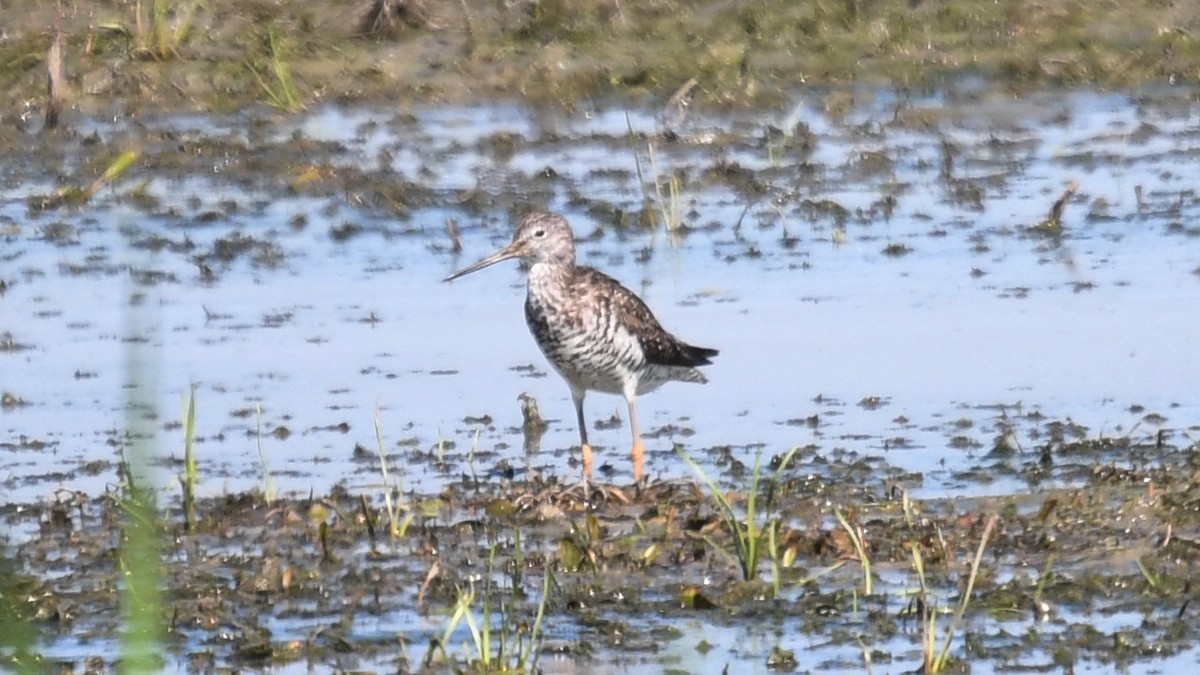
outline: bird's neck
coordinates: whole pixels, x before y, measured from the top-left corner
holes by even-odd
[[[528,290],[531,295],[545,295],[549,294],[556,295],[564,293],[569,284],[570,279],[575,270],[573,262],[568,264],[547,262],[536,262],[529,268],[528,277]]]

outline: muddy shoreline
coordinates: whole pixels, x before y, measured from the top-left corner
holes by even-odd
[[[471,592],[470,612],[492,607],[496,629],[506,628],[512,647],[531,630],[540,609],[551,643],[539,648],[537,666],[564,659],[583,671],[626,665],[639,671],[672,649],[704,651],[713,634],[682,634],[671,627],[701,615],[712,631],[763,622],[818,637],[841,658],[823,667],[854,668],[865,665],[908,672],[920,666],[920,646],[907,641],[920,633],[922,611],[948,622],[989,517],[999,515],[965,618],[968,661],[1026,668],[1129,667],[1193,649],[1197,636],[1190,619],[1197,522],[1192,480],[1179,478],[1196,471],[1193,449],[1089,442],[995,459],[993,465],[1032,476],[1052,465],[1076,463],[1086,477],[1078,489],[1042,491],[1034,497],[934,500],[903,504],[903,488],[856,483],[854,469],[811,453],[777,474],[780,457],[766,458],[767,521],[778,524],[779,558],[794,561],[773,571],[766,560],[756,581],[741,580],[727,557],[733,543],[712,503],[689,481],[618,487],[622,497],[585,503],[569,487],[543,482],[467,481],[434,497],[393,493],[396,537],[381,493],[338,490],[322,497],[268,499],[260,492],[202,500],[190,530],[177,503],[164,503],[155,537],[162,562],[163,668],[192,671],[215,667],[287,669],[288,664],[404,672],[457,666],[487,671],[461,632],[452,644],[440,644],[450,611]],[[123,630],[118,602],[129,495],[118,489],[104,496],[64,492],[48,503],[3,506],[4,529],[29,533],[9,549],[16,571],[4,590],[7,608],[44,635],[73,636],[75,659],[57,658],[59,668],[101,670],[115,666],[109,644]],[[1146,618],[1137,631],[1097,632],[1086,616],[1133,612]],[[876,589],[867,595],[851,531],[867,543]],[[788,662],[788,654],[776,649],[755,667]],[[1138,456],[1142,470],[1118,468],[1130,455]],[[923,580],[912,569],[915,547],[924,563]],[[956,655],[953,671],[976,671]],[[922,602],[915,589],[921,582],[930,590]],[[837,508],[849,531],[832,518]]]
[[[676,113],[691,101],[707,109],[781,105],[809,88],[863,84],[930,92],[979,78],[1015,92],[1050,86],[1128,87],[1149,84],[1195,84],[1200,47],[1187,37],[1198,18],[1193,7],[1149,9],[1119,3],[1084,9],[1068,2],[973,3],[964,1],[853,3],[691,3],[549,2],[465,3],[435,0],[323,1],[297,8],[285,3],[188,2],[136,3],[129,0],[64,8],[30,0],[8,1],[0,50],[0,85],[11,94],[0,108],[6,128],[38,128],[45,113],[47,70],[57,73],[57,94],[66,112],[135,117],[176,112],[232,112],[260,105],[293,112],[326,104],[365,104],[402,111],[421,104],[513,101],[572,109],[598,99],[664,107]],[[387,9],[381,21],[369,20],[373,9]]]

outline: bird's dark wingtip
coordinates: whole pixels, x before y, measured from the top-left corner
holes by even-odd
[[[712,359],[719,355],[719,350],[715,349],[688,345],[687,349],[689,358],[693,361],[693,366],[712,365]]]

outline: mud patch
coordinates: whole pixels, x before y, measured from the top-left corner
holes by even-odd
[[[565,660],[584,670],[619,667],[645,672],[717,663],[736,668],[784,667],[798,653],[824,668],[892,664],[907,670],[921,667],[925,623],[948,626],[970,575],[974,590],[956,626],[952,660],[966,670],[1166,666],[1196,649],[1190,580],[1197,546],[1195,447],[1131,446],[1087,441],[1046,449],[1050,461],[1080,464],[1080,487],[1020,497],[913,501],[849,464],[808,452],[779,474],[766,468],[755,524],[777,533],[773,552],[763,557],[751,580],[737,568],[734,537],[703,490],[689,481],[605,488],[607,499],[590,500],[554,482],[493,482],[451,486],[437,495],[392,494],[392,518],[380,493],[339,489],[322,497],[266,500],[261,493],[232,494],[199,502],[193,529],[184,527],[179,503],[165,505],[158,524],[163,584],[164,659],[182,668],[288,668],[289,664],[350,669],[484,668],[504,663],[546,668]],[[35,652],[67,669],[111,668],[123,621],[119,607],[127,497],[117,490],[100,496],[63,492],[48,502],[3,507],[6,529],[28,534],[7,544],[6,604],[36,633]],[[746,476],[733,466],[719,477],[743,518],[749,507]],[[988,519],[998,515],[976,574],[969,572]],[[470,628],[492,630],[488,654]],[[1046,456],[1023,454],[1020,464],[1042,465]]]

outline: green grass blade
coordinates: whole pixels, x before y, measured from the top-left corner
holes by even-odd
[[[159,584],[160,579],[157,516],[152,500],[146,494],[140,494],[131,501],[130,508],[140,517],[127,518],[125,525],[126,541],[122,551],[125,572],[122,596],[122,673],[158,673],[161,667],[162,617]]]
[[[154,402],[150,392],[156,391],[153,368],[149,364],[149,357],[140,341],[131,341],[126,356],[126,379],[132,385],[128,390],[126,425],[129,442],[126,456],[128,491],[122,502],[123,543],[118,559],[124,571],[120,588],[121,640],[119,673],[135,674],[160,672],[163,665],[163,616],[161,591],[161,556],[159,548],[161,529],[152,486],[154,482],[152,461],[154,452],[147,439],[155,438],[151,420],[156,418]],[[129,334],[142,335],[151,331],[146,317],[140,316],[137,309],[129,308],[126,329]]]
[[[268,507],[271,507],[275,496],[275,491],[273,480],[266,453],[262,443],[262,408],[261,404],[256,404],[256,442],[264,479],[264,498]]]
[[[779,556],[777,539],[778,521],[772,521],[767,525],[768,547],[768,552],[772,565],[772,584],[774,596],[778,598],[781,592],[781,584],[782,568]]]
[[[949,658],[949,654],[954,635],[961,625],[963,617],[969,604],[974,585],[977,579],[983,555],[992,532],[1000,519],[997,515],[991,515],[987,521],[975,556],[973,560],[967,586],[961,597],[960,602],[948,631],[941,651],[934,665],[934,672],[941,672]]]
[[[757,578],[757,571],[760,554],[760,531],[757,524],[757,515],[756,510],[761,472],[761,452],[757,452],[752,472],[751,482],[744,516],[745,546],[747,554],[744,561],[744,579],[748,581]]]
[[[400,538],[407,528],[399,522],[397,509],[393,502],[391,495],[393,486],[391,482],[381,426],[380,413],[377,407],[375,414],[374,424],[379,458],[385,504],[389,517],[389,530],[393,538]]]
[[[861,529],[851,525],[840,509],[834,509],[834,515],[849,537],[857,555],[864,574],[864,595],[873,595],[873,583],[870,559],[866,551],[864,542],[861,535]]]
[[[178,48],[182,43],[186,41],[190,33],[194,20],[196,12],[201,5],[201,0],[194,0],[188,7],[182,18],[176,26],[173,32],[172,38],[173,48]]]
[[[464,615],[467,611],[468,605],[464,603],[465,594],[460,593],[442,636],[441,643],[444,653],[447,645],[450,645],[453,634],[463,620]]]
[[[1045,565],[1037,583],[1033,597],[1034,605],[1039,605],[1042,601],[1042,594],[1046,583],[1050,576],[1055,558],[1055,554],[1051,553],[1047,557]]]
[[[747,535],[744,531],[730,502],[721,489],[681,447],[677,447],[677,452],[699,478],[708,486],[710,498],[716,510],[723,520],[732,538],[739,565],[743,575],[743,579],[748,581],[754,579],[751,575],[752,569],[747,563],[752,552],[748,549]]]
[[[196,414],[196,396],[194,386],[190,393],[185,407],[184,424],[185,460],[183,482],[183,496],[186,525],[188,531],[192,531],[196,524],[195,496],[198,479],[198,473],[195,452]]]
[[[541,595],[534,623],[531,630],[529,642],[522,655],[519,664],[522,669],[528,669],[533,665],[530,661],[530,657],[537,645],[545,615],[546,608],[553,579],[553,563],[546,561]]]
[[[164,60],[170,58],[174,51],[171,44],[167,17],[168,11],[168,0],[155,0],[152,21],[154,37],[156,46],[155,55],[160,59]]]

